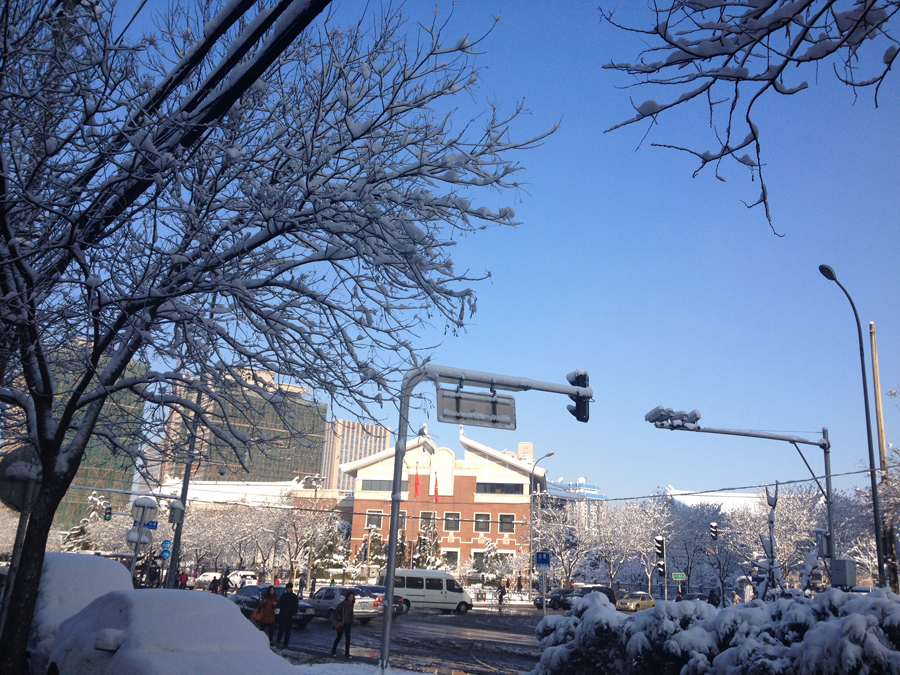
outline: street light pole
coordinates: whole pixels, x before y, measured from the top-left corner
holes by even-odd
[[[529,493],[529,559],[528,596],[529,603],[533,602],[533,586],[534,562],[533,539],[534,501],[535,470],[540,461],[555,454],[552,450],[533,462],[531,470],[531,483]],[[538,493],[540,496],[540,489]]]
[[[878,572],[878,587],[885,587],[885,568],[883,538],[883,529],[881,519],[881,510],[876,475],[874,451],[868,390],[863,335],[859,316],[854,301],[844,286],[838,280],[833,269],[827,265],[819,265],[819,271],[825,278],[836,283],[846,296],[851,305],[857,325],[862,377],[866,423],[872,497],[873,513]]]

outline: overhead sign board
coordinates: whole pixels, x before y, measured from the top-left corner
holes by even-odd
[[[143,524],[144,528],[151,530],[157,530],[158,526],[158,521],[148,521]],[[140,521],[134,520],[133,525],[134,527],[138,527]]]
[[[672,573],[672,579],[676,581],[685,581],[687,577],[685,573],[680,573],[674,572],[676,573]]]
[[[442,422],[509,430],[516,430],[515,401],[514,397],[490,392],[463,391],[458,389],[442,389],[437,387],[437,403],[438,421]]]
[[[535,567],[536,571],[550,571],[550,553],[545,551],[541,552],[535,552]]]

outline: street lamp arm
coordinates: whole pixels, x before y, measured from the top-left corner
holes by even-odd
[[[589,387],[581,387],[538,381],[523,377],[511,376],[474,371],[432,364],[426,364],[419,369],[419,382],[427,380],[437,383],[451,384],[459,386],[470,386],[509,391],[528,391],[532,390],[541,391],[585,398],[593,398],[593,390]]]
[[[696,424],[665,421],[653,423],[657,428],[673,430],[680,430],[756,438],[782,441],[797,444],[813,445],[823,449],[830,448],[830,444],[827,439],[811,440],[796,436],[778,434],[748,430],[736,430],[702,427]]]

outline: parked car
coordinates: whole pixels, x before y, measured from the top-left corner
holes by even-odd
[[[708,595],[700,593],[687,593],[682,595],[682,600],[692,600],[699,601],[708,602]]]
[[[617,601],[616,593],[610,588],[605,586],[598,586],[592,585],[590,586],[584,586],[575,590],[575,591],[563,596],[560,600],[561,607],[564,609],[571,609],[572,600],[577,597],[584,597],[593,592],[599,592],[606,596],[610,602],[615,608]]]
[[[396,569],[394,583],[395,591],[403,596],[404,600],[409,602],[410,606],[439,609],[449,612],[463,614],[472,609],[473,605],[472,599],[452,575],[446,572],[437,570],[409,569]],[[379,581],[383,586],[384,578],[384,572],[379,575]]]
[[[551,590],[547,597],[547,607],[554,610],[560,610],[563,606],[563,599],[574,592],[572,589],[566,589],[559,588]],[[540,594],[534,597],[533,602],[536,608],[542,609],[544,604],[544,597]]]
[[[377,585],[360,585],[353,588],[369,596],[384,598],[386,593],[386,587]],[[397,594],[395,589],[394,598],[394,603],[393,612],[396,614],[401,614],[409,611],[411,603],[406,599]]]
[[[221,579],[223,575],[221,573],[213,572],[204,572],[203,574],[199,575],[195,581],[194,590],[207,590],[214,579]]]
[[[270,586],[269,584],[259,585],[246,585],[227,597],[238,606],[242,614],[248,618],[257,607],[264,594]],[[314,618],[315,614],[312,606],[300,600],[297,613],[293,616],[292,624],[300,629],[305,629],[308,623]],[[286,590],[286,586],[275,586],[275,592],[279,599]]]
[[[655,601],[649,593],[643,592],[628,592],[617,602],[616,606],[617,610],[625,612],[632,612],[655,607]]]
[[[235,571],[228,575],[228,578],[231,588],[240,588],[243,580],[245,586],[258,584],[258,578],[256,573],[252,571],[246,571],[243,570],[239,571]]]
[[[170,675],[174,673],[215,673],[219,675],[243,675],[260,672],[269,675],[295,675],[296,667],[270,650],[268,638],[243,618],[230,601],[212,594],[186,594],[179,590],[151,589],[131,589],[106,593],[63,623],[51,652],[47,675],[108,675],[123,673],[130,675]]]
[[[306,601],[313,609],[316,616],[324,617],[333,622],[338,617],[334,609],[343,600],[347,593],[351,592],[355,593],[355,589],[347,587],[326,587],[319,590]],[[380,615],[382,611],[383,599],[378,597],[357,594],[354,608],[354,615],[364,626],[373,618]]]
[[[133,590],[132,580],[128,569],[119,562],[99,556],[70,553],[51,553],[45,554],[33,621],[31,626],[28,644],[30,673],[47,673],[49,655],[55,644],[61,625],[72,616],[77,614],[99,597],[112,591]]]

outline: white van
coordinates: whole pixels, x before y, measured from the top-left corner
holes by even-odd
[[[410,607],[433,608],[464,614],[473,607],[472,599],[452,575],[444,571],[415,569],[396,569],[395,574],[395,595],[402,596],[407,604],[407,612]],[[382,569],[379,579],[379,584],[384,586],[385,574]]]

